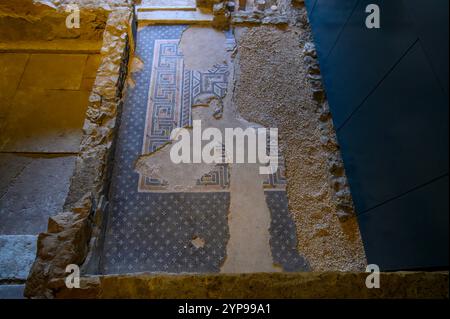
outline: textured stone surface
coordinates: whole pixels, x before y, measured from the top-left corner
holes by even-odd
[[[245,119],[262,124],[267,127],[279,127],[280,145],[285,157],[287,176],[287,190],[289,202],[289,208],[297,227],[298,243],[299,252],[306,257],[313,271],[355,271],[364,269],[365,256],[356,219],[350,218],[342,223],[337,214],[340,210],[334,197],[328,159],[331,153],[329,149],[323,148],[320,115],[317,104],[313,97],[313,89],[307,77],[307,66],[303,60],[302,41],[306,42],[310,37],[309,30],[300,25],[283,30],[272,27],[256,27],[249,29],[239,29],[237,33],[238,37],[237,73],[235,99],[238,110]]]
[[[37,236],[25,235],[0,235],[0,280],[16,281],[25,280],[28,276],[30,270],[36,256],[36,246]]]
[[[0,198],[2,198],[8,190],[11,184],[21,173],[26,166],[32,161],[32,157],[19,156],[12,154],[1,154],[0,157]]]
[[[261,12],[246,12],[244,11],[233,14],[232,21],[233,25],[258,24],[264,24],[283,25],[287,25],[289,21],[288,17],[283,15],[276,15],[274,14],[268,15]]]
[[[1,129],[3,120],[7,115],[10,108],[11,101],[18,86],[26,64],[28,59],[28,54],[0,54],[0,131]]]
[[[266,272],[278,272],[283,271],[282,265],[275,263],[270,243],[273,238],[270,231],[271,217],[270,211],[266,203],[260,175],[258,167],[254,164],[236,164],[232,164],[230,213],[229,217],[230,237],[227,248],[227,258],[221,269],[221,273],[243,273]]]
[[[85,91],[53,90],[45,90],[37,88],[31,89],[21,89],[17,90],[12,105],[13,111],[9,112],[0,136],[0,150],[4,152],[74,153],[78,152],[81,139],[82,127],[87,107],[89,92]]]
[[[58,214],[50,219],[48,232],[39,234],[37,245],[37,257],[33,264],[26,284],[25,295],[28,297],[42,297],[51,298],[52,294],[48,287],[51,280],[55,280],[65,276],[66,267],[71,264],[75,264],[79,265],[85,260],[87,253],[92,230],[92,225],[91,215],[93,212],[93,206],[92,197],[87,195],[69,212]]]
[[[0,118],[0,150],[4,152],[33,152],[74,153],[78,152],[82,133],[82,128],[87,108],[89,92],[92,88],[98,63],[98,55],[58,54],[21,54],[0,54],[0,68],[6,72],[1,76],[0,85],[2,91],[0,98],[1,103]],[[10,67],[14,63],[17,67]]]
[[[106,24],[109,12],[115,8],[120,7],[127,7],[135,1],[127,0],[47,0],[17,0],[13,1],[5,0],[0,0],[0,39],[7,42],[14,41],[28,41],[33,40],[50,41],[58,39],[67,39],[90,40],[100,41]],[[69,4],[76,4],[80,6],[81,19],[82,22],[79,29],[68,29],[65,24],[66,19],[68,14],[64,11]]]
[[[111,187],[111,205],[103,255],[104,273],[116,273],[145,271],[160,272],[194,272],[219,271],[218,265],[224,260],[220,272],[259,272],[282,271],[282,267],[274,266],[270,246],[270,212],[266,203],[262,182],[257,165],[232,165],[231,185],[221,189],[217,180],[210,180],[209,185],[196,183],[205,168],[207,173],[210,168],[205,164],[173,164],[169,158],[170,143],[169,134],[176,126],[189,126],[190,118],[202,121],[202,127],[214,127],[222,131],[225,127],[247,127],[252,125],[238,119],[231,100],[231,94],[227,95],[228,74],[233,72],[231,63],[225,64],[229,57],[228,45],[229,36],[211,29],[191,28],[184,32],[179,51],[178,40],[186,26],[150,26],[139,30],[137,53],[143,65],[142,71],[134,73],[135,87],[128,91],[121,124]],[[219,57],[206,57],[212,50],[198,51],[192,48],[200,36],[213,35],[205,45],[216,46]],[[203,255],[193,254],[189,240],[197,235],[205,240]],[[221,101],[223,115],[218,119],[212,116],[215,107],[210,105],[211,99]],[[305,270],[304,265],[286,266],[291,270]],[[227,245],[228,229],[226,221],[227,215],[231,236]],[[172,99],[179,91],[184,99]],[[296,249],[294,240],[289,249]],[[275,236],[276,241],[282,240],[282,236]],[[215,62],[224,64],[213,68]],[[140,174],[139,185],[137,179],[136,172]],[[183,62],[188,69],[183,72]],[[279,255],[284,256],[285,251],[279,251]],[[216,194],[211,191],[228,192]],[[224,259],[225,245],[228,249]],[[194,191],[205,194],[190,194]],[[156,151],[162,145],[166,146]],[[136,243],[143,242],[144,246]]]
[[[88,104],[87,117],[83,129],[83,135],[81,143],[81,153],[77,159],[75,171],[66,204],[66,208],[77,202],[87,193],[92,192],[98,199],[107,184],[110,172],[109,164],[115,139],[115,131],[118,123],[117,119],[122,103],[122,93],[128,68],[128,60],[132,34],[131,26],[132,22],[132,15],[129,9],[115,11],[110,15],[104,36],[104,43],[101,54],[102,59]]]
[[[25,299],[23,294],[24,292],[25,285],[0,285],[0,299]]]
[[[139,12],[138,15],[139,25],[160,24],[171,24],[169,25],[178,24],[210,24],[213,20],[213,15],[199,11],[184,11],[186,10],[179,11],[167,10],[169,11],[158,10],[156,11]]]
[[[36,87],[44,89],[65,90],[79,90],[83,76],[83,72],[87,59],[87,55],[78,55],[74,54],[68,55],[60,54],[56,55],[42,54],[34,54],[31,55],[21,81],[20,86],[21,89],[26,89]]]
[[[196,0],[169,0],[171,1],[163,0],[143,0],[140,5],[136,6],[139,11],[146,11],[158,9],[175,10],[173,9],[182,10],[196,10]]]
[[[271,222],[270,231],[271,237],[270,242],[273,260],[274,264],[281,266],[284,271],[289,272],[297,272],[310,270],[307,262],[304,257],[299,254],[298,248],[298,243],[295,224],[289,211],[286,191],[266,191],[265,194],[267,204],[271,214]]]
[[[202,72],[206,72],[215,66],[225,64],[228,59],[227,56],[227,44],[226,35],[222,32],[220,32],[211,28],[201,27],[188,27],[183,33],[180,42],[179,47],[183,55],[183,59],[185,67],[191,70],[194,70]]]
[[[331,114],[322,82],[322,78],[320,74],[320,69],[317,57],[315,46],[312,42],[306,42],[303,46],[303,59],[304,63],[307,68],[307,78],[312,90],[313,99],[316,103],[319,116],[320,126],[320,140],[323,150],[328,152],[328,168],[330,175],[330,180],[332,187],[332,196],[337,205],[337,210],[336,215],[340,220],[345,222],[350,218],[355,218],[355,212],[353,202],[340,151]]]
[[[290,23],[291,8],[290,4],[290,0],[256,0],[248,2],[245,8],[232,14],[231,24],[241,25],[252,24],[250,25],[266,24],[284,26]]]
[[[229,236],[227,220],[230,199],[228,193],[207,193],[141,194],[132,199],[132,194],[128,193],[128,200],[123,200],[124,196],[117,190],[124,182],[117,184],[113,184],[114,196],[104,245],[101,274],[114,274],[146,272],[167,273],[201,273],[218,272],[225,258],[226,246]],[[204,243],[203,247],[197,248],[191,241],[199,237]]]
[[[37,234],[45,230],[48,217],[58,213],[62,208],[67,195],[70,181],[74,168],[75,160],[74,156],[48,158],[43,157],[39,158],[28,157],[24,157],[16,155],[0,154],[0,162],[5,165],[0,166],[0,179],[10,180],[2,197],[0,197],[0,234],[15,235],[19,234],[26,235]],[[11,171],[16,173],[12,176],[10,175]]]
[[[367,273],[326,272],[328,273],[261,274],[231,275],[188,275],[170,276],[158,275],[86,277],[81,280],[81,289],[70,290],[63,287],[56,290],[56,298],[99,298],[186,299],[202,299],[209,298],[238,299],[255,298],[259,299],[270,298],[289,298],[293,299],[312,298],[318,299],[325,298],[364,299],[375,298],[393,299],[408,298],[449,298],[448,272],[437,273],[417,272],[382,273],[380,279],[381,289],[367,289],[365,285]]]
[[[116,10],[109,15],[103,38],[103,42],[101,62],[89,101],[79,156],[77,157],[75,169],[65,206],[65,211],[55,216],[50,220],[47,233],[40,233],[38,240],[37,257],[30,272],[25,289],[25,296],[35,298],[52,298],[51,281],[63,278],[66,266],[70,264],[82,265],[88,256],[89,247],[95,246],[100,227],[102,223],[102,215],[105,204],[103,199],[109,183],[111,158],[114,147],[114,135],[121,105],[122,93],[128,69],[128,58],[133,49],[133,14],[129,7]]]
[[[218,272],[225,256],[226,244],[229,237],[227,219],[229,204],[229,193],[223,191],[221,185],[196,185],[202,174],[187,179],[186,184],[197,186],[196,192],[217,188],[222,193],[181,193],[180,189],[187,174],[183,175],[179,168],[166,158],[159,172],[162,176],[161,180],[138,165],[137,158],[145,164],[146,156],[140,155],[152,152],[170,139],[165,132],[170,132],[174,127],[189,125],[191,117],[191,101],[201,93],[221,93],[226,91],[226,81],[220,80],[227,77],[228,71],[224,66],[215,73],[201,73],[183,69],[183,58],[178,47],[178,40],[187,26],[149,26],[139,30],[137,51],[142,63],[142,69],[134,74],[135,86],[127,91],[118,138],[111,189],[111,201],[103,251],[98,252],[102,255],[100,272],[108,274],[146,271],[159,272]],[[201,238],[205,244],[201,249],[196,249],[191,242],[196,237]],[[180,172],[175,183],[167,174],[167,170]],[[171,99],[179,89],[184,99]],[[169,188],[164,188],[165,180],[169,180]],[[195,86],[184,85],[199,80]],[[163,80],[170,75],[170,81]],[[214,83],[214,85],[202,85],[205,83]],[[177,62],[167,64],[164,61]],[[168,115],[173,117],[168,121]],[[225,36],[221,38],[225,43]],[[173,190],[176,185],[178,191]]]

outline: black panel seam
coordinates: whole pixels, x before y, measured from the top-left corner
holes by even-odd
[[[377,90],[388,76],[394,71],[397,66],[420,40],[417,37],[416,39],[405,52],[394,64],[375,86],[363,100],[351,113],[343,123],[338,127],[336,131],[339,132],[351,119],[359,110],[365,103]]]
[[[438,75],[436,71],[436,69],[429,55],[427,50],[424,45],[422,41],[423,41],[422,37],[419,35],[421,34],[419,26],[417,25],[417,21],[418,19],[413,10],[410,6],[405,5],[405,1],[402,1],[405,8],[407,8],[407,11],[410,17],[411,22],[415,29],[416,35],[418,37],[420,45],[426,58],[430,68],[436,79],[443,93],[447,98],[448,100],[448,93],[445,88],[444,83],[442,83],[441,79]]]
[[[315,1],[312,8],[311,9],[310,17],[311,15],[311,18],[315,10],[317,3],[319,0],[315,0]]]
[[[345,22],[341,28],[332,46],[329,51],[324,60],[324,62],[326,62],[336,46],[339,41],[344,30],[348,24],[355,11],[359,4],[360,4],[361,0],[357,0],[351,12],[348,16]],[[316,0],[318,1],[320,0]]]
[[[356,216],[361,216],[368,213],[373,210],[386,204],[393,201],[398,199],[411,193],[427,186],[444,178],[450,176],[448,172],[435,178],[431,180],[413,188],[401,194],[387,200],[368,209],[360,213],[357,213]]]
[[[445,98],[445,95],[448,99],[448,94],[445,90],[444,85],[441,80],[437,73],[433,63],[432,63],[427,51],[421,40],[419,35],[418,34],[419,39],[419,43],[424,54],[428,64],[439,86],[439,87],[444,95]]]

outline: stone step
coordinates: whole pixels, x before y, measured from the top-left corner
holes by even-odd
[[[196,11],[196,0],[173,0],[169,1],[165,0],[144,0],[141,5],[137,6],[137,11],[140,12],[150,11],[167,10],[171,11],[175,10],[180,11]]]
[[[0,281],[21,282],[25,281],[27,278],[32,265],[36,256],[36,252],[37,236],[31,235],[0,235]]]
[[[210,24],[213,20],[213,15],[204,13],[197,9],[196,11],[182,11],[160,10],[150,11],[138,12],[138,21],[140,26],[146,25],[159,24]]]
[[[0,285],[0,299],[25,299],[24,294],[25,285]]]

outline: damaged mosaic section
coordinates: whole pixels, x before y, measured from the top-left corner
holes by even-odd
[[[190,183],[202,189],[210,187],[213,191],[202,193],[169,187],[170,174],[160,170],[161,177],[142,172],[156,172],[148,163],[166,151],[165,145],[170,141],[170,132],[177,127],[189,127],[193,117],[191,106],[203,95],[212,94],[218,98],[225,97],[229,74],[226,65],[219,65],[207,72],[188,70],[183,63],[183,55],[179,48],[180,37],[187,26],[150,26],[139,30],[138,37],[137,55],[141,62],[133,75],[135,86],[129,89],[124,108],[116,153],[111,191],[111,203],[104,241],[104,248],[101,253],[100,272],[105,274],[149,271],[154,272],[218,272],[226,254],[226,244],[229,238],[228,221],[230,194],[222,189],[229,183],[229,173],[224,167],[220,173],[214,168],[200,167],[202,173],[188,176]],[[169,168],[173,171],[177,165],[171,164]],[[192,171],[181,167],[187,174]],[[220,191],[215,191],[219,185]]]
[[[271,215],[277,216],[277,220],[288,221],[289,215],[288,210],[271,207],[266,199],[265,191],[280,191],[285,195],[284,161],[280,155],[280,168],[274,175],[259,175],[259,164],[205,164],[171,163],[170,152],[173,141],[172,131],[177,128],[192,130],[193,121],[201,120],[201,126],[205,128],[214,127],[223,133],[226,128],[258,128],[262,126],[241,119],[233,105],[230,85],[234,69],[231,57],[234,46],[233,33],[224,33],[216,38],[222,51],[213,62],[224,62],[211,67],[212,61],[206,61],[207,71],[191,70],[185,64],[186,55],[191,67],[198,65],[203,56],[195,56],[194,42],[187,43],[181,36],[212,32],[206,28],[188,28],[181,26],[148,26],[140,30],[138,37],[139,68],[134,73],[135,86],[129,90],[119,137],[111,193],[112,197],[101,262],[101,272],[108,274],[132,272],[264,272],[299,271],[307,270],[306,262],[298,255],[293,254],[296,240],[292,240],[278,252],[272,248],[287,239],[271,225]],[[285,196],[277,199],[282,206],[287,200]],[[222,144],[222,157],[225,151]]]
[[[299,254],[297,247],[298,244],[295,224],[289,212],[287,195],[285,191],[266,191],[265,193],[267,204],[271,213],[271,226],[270,230],[271,234],[271,249],[274,263],[281,266],[285,272],[292,272],[307,271],[311,269],[304,257]]]
[[[180,39],[155,39],[154,44],[152,66],[142,154],[151,154],[147,157],[140,157],[135,169],[140,173],[139,186],[139,192],[160,191],[178,191],[184,189],[179,185],[172,185],[175,181],[192,180],[191,188],[199,189],[206,188],[214,190],[222,190],[229,187],[229,174],[227,165],[213,165],[213,167],[204,166],[176,167],[169,164],[168,149],[160,150],[170,142],[171,132],[178,127],[192,127],[192,105],[198,105],[204,96],[212,96],[220,101],[226,94],[230,74],[226,63],[215,65],[206,72],[188,69],[184,62],[184,56],[180,49]],[[228,34],[227,39],[233,40],[232,34]],[[234,46],[232,41],[228,41],[228,45]],[[154,163],[149,166],[147,159]],[[171,165],[164,171],[166,164]],[[156,159],[159,154],[160,161]]]

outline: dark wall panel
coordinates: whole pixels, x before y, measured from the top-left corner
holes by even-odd
[[[308,7],[313,33],[318,49],[321,68],[359,220],[361,231],[369,262],[377,263],[385,270],[448,267],[448,164],[449,160],[448,95],[448,0],[358,0],[353,9],[349,9],[356,3],[352,0],[309,0]],[[364,8],[373,2],[381,7],[381,29],[366,29],[365,22],[367,15]]]
[[[416,0],[403,0],[408,9],[410,10],[415,29],[434,69],[441,83],[443,88],[448,96],[449,79],[448,75],[449,67],[449,60],[448,56],[449,48],[449,23],[448,19],[449,5],[449,0],[434,0],[430,1]]]
[[[446,177],[399,198],[358,217],[365,248],[369,263],[377,264],[384,270],[413,269],[426,269],[441,268],[449,263],[449,238],[448,233],[449,215],[441,213],[449,210],[449,204],[447,196],[449,189],[449,179]]]
[[[358,1],[359,0],[350,0],[346,1],[338,0],[317,0],[315,4],[314,10],[310,16],[310,22],[318,27],[315,31],[323,35],[317,41],[317,51],[322,60],[328,56],[344,26],[352,13]],[[315,23],[317,19],[318,23]]]
[[[420,45],[416,44],[381,84],[379,88],[372,94],[339,133],[339,138],[350,183],[352,187],[354,201],[358,212],[364,212],[381,203],[391,199],[448,172],[448,106],[437,81],[429,67],[426,57]],[[430,96],[433,101],[430,105]]]
[[[308,13],[312,13],[314,8],[317,1],[318,0],[305,0],[306,7],[308,11]]]
[[[401,1],[385,0],[381,1],[365,0],[360,0],[348,23],[344,28],[338,41],[327,59],[319,62],[323,73],[327,75],[325,78],[328,98],[332,109],[335,126],[339,129],[353,112],[364,100],[414,43],[417,39],[417,35],[412,31],[412,23]],[[370,3],[378,3],[382,9],[382,28],[369,30],[365,26],[366,15],[365,8]],[[317,38],[328,37],[321,33]],[[317,7],[314,14],[318,15]]]

